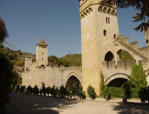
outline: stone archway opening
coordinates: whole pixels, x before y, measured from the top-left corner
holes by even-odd
[[[77,87],[77,88],[82,89],[82,86],[80,81],[77,77],[73,76],[71,76],[67,81],[65,87],[68,88],[72,88],[75,83]]]
[[[112,80],[107,84],[107,87],[120,87],[127,81],[129,80],[125,78],[117,78]]]
[[[106,53],[104,60],[108,62],[109,61],[113,61],[114,57],[113,53],[110,51]]]

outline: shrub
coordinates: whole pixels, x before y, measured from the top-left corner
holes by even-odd
[[[30,86],[28,86],[26,90],[26,92],[28,95],[32,95],[33,91],[33,88]]]
[[[96,93],[94,88],[90,85],[87,89],[88,94],[91,99],[95,99],[96,97]]]
[[[20,87],[21,86],[17,85],[15,91],[16,93],[20,93]]]
[[[84,91],[80,90],[78,94],[78,97],[81,99],[86,99],[86,95]]]
[[[42,83],[42,87],[40,91],[40,95],[44,95],[45,97],[46,93],[46,88],[44,83]]]
[[[146,88],[141,88],[139,92],[139,97],[142,103],[145,103],[146,99],[147,100],[149,104],[149,87],[144,87]]]
[[[33,95],[38,95],[39,93],[39,88],[36,86],[38,85],[34,86],[33,91]]]
[[[77,84],[78,83],[73,83],[72,88],[69,90],[71,91],[73,96],[77,96],[79,92],[79,88],[80,89]]]
[[[58,95],[58,91],[59,93],[58,87],[57,89],[54,85],[53,88],[51,90],[51,95],[55,97],[59,96]]]
[[[51,87],[47,87],[46,90],[48,95],[50,95],[52,90],[52,88]]]
[[[22,86],[20,89],[20,93],[25,93],[25,86]]]
[[[122,85],[122,90],[123,102],[127,102],[127,98],[128,100],[131,96],[131,90],[130,92],[131,83],[128,81],[126,82]]]
[[[62,97],[66,97],[67,93],[67,91],[63,85],[62,85],[59,90],[59,96]]]
[[[105,96],[107,97],[109,93],[111,97],[116,97],[121,98],[122,97],[121,92],[121,88],[119,87],[108,87],[105,91],[106,95]]]

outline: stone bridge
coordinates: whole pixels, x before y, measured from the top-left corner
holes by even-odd
[[[62,85],[66,86],[70,86],[71,83],[75,81],[76,82],[80,84],[78,85],[82,87],[81,82],[82,84],[81,68],[79,67],[53,67],[49,66],[44,68],[34,67],[36,66],[32,66],[29,68],[31,69],[22,73],[22,85],[27,86],[31,85],[33,88],[36,84],[39,87],[41,87],[43,82],[46,86],[48,86],[52,87],[53,85],[57,87],[60,87]]]
[[[131,74],[132,64],[136,62],[135,61],[127,62],[119,61],[117,65],[115,65],[114,61],[108,62],[104,61],[106,62],[102,62],[102,71],[104,75],[105,84],[108,85],[110,85],[111,82],[115,80],[119,81],[119,83],[123,83],[123,81],[125,81],[129,79],[129,75]],[[119,86],[118,84],[117,86]]]

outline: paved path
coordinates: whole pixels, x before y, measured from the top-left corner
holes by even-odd
[[[8,108],[8,114],[149,114],[149,105],[143,105],[139,103],[139,100],[131,100],[131,103],[124,105],[121,103],[121,99],[115,99],[108,102],[101,98],[99,98],[94,101],[90,100],[80,101],[66,99],[49,97],[34,96],[20,95],[14,95],[11,97],[11,101]]]

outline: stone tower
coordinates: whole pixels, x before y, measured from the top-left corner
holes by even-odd
[[[25,65],[24,70],[27,71],[28,71],[32,63],[32,57],[25,57]]]
[[[91,85],[94,87],[97,94],[100,94],[100,74],[102,71],[102,63],[104,60],[105,55],[109,49],[113,49],[114,48],[112,44],[113,41],[114,43],[114,39],[119,35],[118,21],[117,16],[117,11],[115,3],[113,3],[110,5],[106,3],[101,0],[79,0],[80,2],[80,11],[81,25],[81,29],[82,49],[82,80],[83,90],[86,91],[87,91],[88,86]]]
[[[48,65],[48,46],[44,40],[40,40],[40,41],[36,46],[36,62],[38,66],[44,65],[44,66]]]
[[[145,31],[145,37],[146,43],[149,47],[149,26]]]

